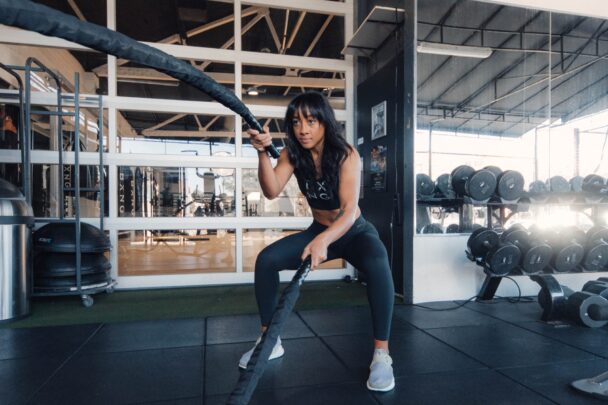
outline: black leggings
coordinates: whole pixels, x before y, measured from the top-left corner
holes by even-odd
[[[386,249],[373,225],[360,216],[345,235],[328,246],[328,260],[343,258],[366,275],[367,285],[367,294],[372,316],[374,337],[378,340],[388,340],[390,331],[394,298],[394,287]],[[327,227],[315,221],[309,228],[304,231],[288,236],[269,245],[259,253],[255,266],[255,293],[263,327],[268,326],[278,302],[277,294],[279,287],[279,271],[286,269],[296,269],[301,262],[301,255],[306,245],[327,228]]]

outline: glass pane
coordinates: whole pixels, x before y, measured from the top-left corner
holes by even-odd
[[[222,273],[235,272],[235,230],[215,229],[213,230],[142,230],[119,231],[118,250],[118,274],[122,276],[165,275],[203,273]]]
[[[304,217],[313,216],[304,196],[299,189],[295,176],[292,176],[282,192],[276,199],[269,200],[264,197],[259,184],[257,169],[243,169],[243,201],[244,205],[243,216],[289,216]]]
[[[119,111],[118,124],[117,151],[121,153],[197,156],[235,156],[235,145],[234,116],[217,116],[201,114],[182,114],[134,111]]]
[[[274,229],[258,230],[260,229],[243,229],[243,272],[253,272],[254,270],[256,258],[260,251],[272,243],[287,236],[302,231],[300,230]],[[345,267],[345,262],[341,259],[336,259],[322,264],[318,269],[340,269]]]
[[[33,164],[32,169],[32,208],[36,217],[53,218],[58,218],[60,208],[67,219],[75,216],[74,177],[74,165],[64,165],[63,173],[59,173],[59,165],[41,164]],[[81,191],[79,203],[80,207],[80,216],[86,218],[95,218],[100,216],[101,203],[99,191]],[[80,188],[98,189],[100,176],[98,166],[86,165],[81,165],[79,174],[80,178]],[[108,170],[107,165],[104,169],[104,216],[108,216],[109,209],[108,198]],[[10,173],[15,173],[15,170],[19,170],[18,165],[5,165]],[[63,205],[59,203],[59,190],[62,185],[64,190]],[[0,163],[0,178],[2,167]]]
[[[178,217],[235,216],[235,168],[211,168],[154,167],[119,166],[118,171],[118,217]]]

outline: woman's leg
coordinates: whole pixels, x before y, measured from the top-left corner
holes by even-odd
[[[271,320],[273,314],[278,303],[277,293],[279,288],[279,271],[287,269],[296,269],[301,262],[301,255],[305,246],[318,234],[310,228],[305,231],[290,235],[275,242],[263,249],[259,254],[256,260],[255,269],[255,293],[263,328],[267,327]]]
[[[341,256],[366,275],[368,300],[371,309],[375,342],[375,347],[384,349],[388,351],[388,346],[394,301],[394,285],[387,252],[376,231],[371,224],[367,224],[366,230],[352,237],[347,246],[343,247]]]

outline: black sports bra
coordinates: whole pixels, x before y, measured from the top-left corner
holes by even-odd
[[[331,188],[329,181],[323,177],[319,179],[305,179],[296,173],[299,188],[306,198],[308,203],[311,208],[323,210],[334,210],[340,208],[339,191],[338,193],[339,181],[335,188]]]

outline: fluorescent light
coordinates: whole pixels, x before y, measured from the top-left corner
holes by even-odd
[[[490,57],[493,51],[491,48],[483,47],[468,46],[445,44],[438,43],[420,42],[416,49],[420,53],[464,57],[484,59]]]
[[[259,92],[257,88],[255,87],[251,87],[247,90],[247,94],[251,96],[255,96],[259,95]]]

